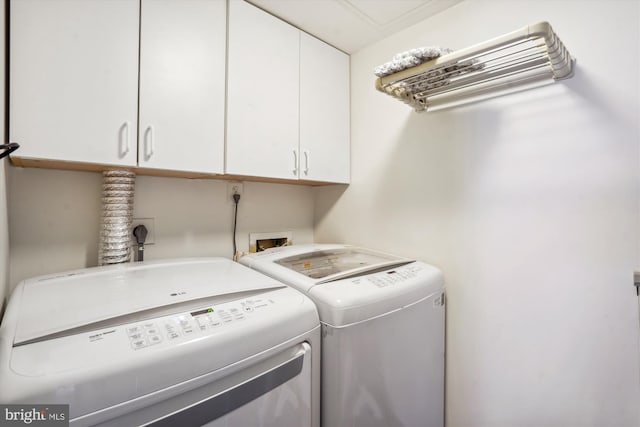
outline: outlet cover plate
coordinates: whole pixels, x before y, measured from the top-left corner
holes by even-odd
[[[227,183],[227,200],[233,201],[232,200],[233,195],[237,193],[241,196],[243,195],[243,183],[238,181],[231,181]]]

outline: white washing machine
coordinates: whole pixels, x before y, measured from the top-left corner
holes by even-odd
[[[307,297],[275,280],[221,257],[138,263],[86,269],[31,279],[20,283],[12,294],[0,331],[0,401],[4,404],[69,404],[71,425],[130,426],[319,426],[320,327],[316,307]]]
[[[444,415],[444,286],[441,271],[427,264],[345,245],[313,244],[276,248],[242,257],[242,263],[294,287],[309,296],[317,305],[322,326],[322,425],[326,427],[389,427],[412,426],[442,427]]]

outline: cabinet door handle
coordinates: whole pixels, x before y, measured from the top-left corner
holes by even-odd
[[[124,157],[128,154],[130,150],[129,141],[129,122],[127,121],[123,123],[120,129],[120,157]]]
[[[297,149],[293,149],[294,165],[293,173],[296,177],[298,173],[298,153]]]
[[[151,125],[146,128],[145,133],[144,139],[145,141],[145,155],[146,159],[149,159],[154,153],[154,129]]]
[[[310,159],[310,153],[308,150],[304,150],[303,153],[304,153],[305,161],[305,165],[304,174],[307,175],[308,175],[309,171]]]

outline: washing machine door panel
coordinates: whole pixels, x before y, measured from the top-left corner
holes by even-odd
[[[444,308],[441,304],[441,295],[437,294],[396,312],[371,320],[338,329],[323,323],[322,365],[323,379],[322,403],[323,425],[359,427],[419,426],[442,427],[444,415]]]
[[[252,426],[283,427],[312,426],[311,405],[311,363],[305,363],[304,356],[310,357],[309,350],[304,355],[300,355],[296,358],[266,374],[241,385],[238,391],[230,390],[226,395],[232,395],[229,399],[220,401],[225,403],[229,402],[229,407],[237,405],[236,409],[207,423],[206,427]],[[188,424],[178,424],[168,423],[165,427],[171,427],[177,425],[183,426]],[[215,408],[218,402],[214,402]],[[260,395],[253,399],[256,394]]]
[[[312,426],[311,346],[304,342],[268,359],[204,385],[175,395],[174,390],[163,390],[148,396],[138,402],[131,402],[129,412],[117,418],[95,424],[96,414],[71,421],[71,426],[97,425],[104,427],[122,427],[135,425],[159,427],[190,426],[225,427],[234,426],[268,426],[277,427]],[[163,394],[173,394],[171,398],[163,399]],[[176,386],[188,388],[188,384]]]

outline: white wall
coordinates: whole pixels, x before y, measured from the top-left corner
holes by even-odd
[[[352,55],[352,183],[348,188],[336,186],[316,189],[315,239],[319,242],[346,242],[393,252],[432,263],[444,270],[448,293],[446,408],[447,425],[476,427],[525,426],[606,426],[631,427],[640,425],[640,388],[637,298],[632,283],[632,271],[638,267],[639,205],[638,200],[640,92],[640,14],[638,1],[467,1]],[[578,62],[575,78],[547,87],[455,109],[418,114],[400,102],[373,90],[373,68],[400,52],[417,46],[434,45],[462,48],[542,20],[549,20]]]
[[[9,235],[7,213],[6,165],[8,159],[0,160],[0,317],[2,314],[2,308],[8,288],[9,272]],[[0,0],[0,58],[5,58],[5,2]],[[5,61],[2,59],[0,69],[0,99],[4,99],[5,95]],[[5,104],[3,101],[0,105],[0,127],[4,140],[5,117]]]
[[[10,287],[14,287],[20,280],[37,275],[97,265],[102,177],[100,173],[17,168],[12,166],[9,171],[9,212],[11,243],[11,264]],[[151,177],[139,176],[136,180],[136,193],[134,203],[134,218],[155,218],[155,244],[145,247],[145,260],[176,257],[205,256],[220,256],[232,258],[233,201],[227,198],[227,183],[223,181]],[[313,190],[309,187],[292,185],[252,183],[246,182],[239,206],[237,238],[238,250],[248,251],[248,232],[292,231],[295,243],[310,243],[313,238]]]
[[[5,167],[6,161],[0,161],[0,317],[5,296],[7,296],[9,276],[9,236],[7,208],[6,169]]]
[[[8,224],[7,201],[6,174],[6,160],[2,160],[0,163],[0,318],[1,318],[5,297],[8,297],[9,285],[9,233]]]

